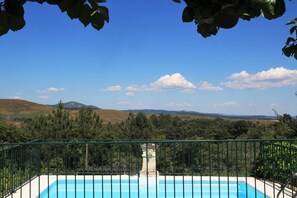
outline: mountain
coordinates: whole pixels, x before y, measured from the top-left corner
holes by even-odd
[[[96,110],[101,109],[96,106],[92,105],[87,105],[73,101],[71,101],[69,102],[63,103],[64,107],[64,109],[75,110],[77,110],[83,108],[90,108],[94,110]],[[51,106],[56,107],[59,105],[57,104]]]
[[[226,115],[214,113],[202,113],[194,111],[183,111],[185,110],[179,111],[170,111],[166,110],[144,109],[135,109],[131,110],[124,110],[124,112],[130,112],[135,113],[142,112],[146,114],[167,114],[180,116],[187,117],[200,117],[215,118],[219,118],[238,119],[247,119],[266,120],[275,120],[276,118],[275,116],[255,115]]]

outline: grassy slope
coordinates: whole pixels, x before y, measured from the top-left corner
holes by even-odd
[[[50,113],[53,109],[53,107],[48,106],[35,103],[23,100],[9,99],[0,99],[0,114],[5,117],[9,119],[14,118],[19,118],[24,117],[29,118],[34,116],[35,115],[45,114]],[[112,123],[124,120],[128,117],[128,113],[114,110],[105,110],[101,109],[99,110],[95,110],[96,114],[97,112],[103,120],[105,122],[112,122]],[[78,112],[78,110],[69,110],[71,113],[71,115],[76,116]]]
[[[45,105],[42,105],[35,103],[23,100],[11,99],[0,99],[0,114],[7,117],[30,117],[34,115],[39,114],[51,112],[53,108]]]

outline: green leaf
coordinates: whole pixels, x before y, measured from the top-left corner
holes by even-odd
[[[99,6],[96,0],[87,0],[90,4],[93,10],[98,10],[99,8]]]
[[[44,0],[36,0],[37,3],[42,4],[46,1]]]
[[[100,13],[102,14],[106,22],[109,22],[109,11],[107,7],[103,6],[99,6]]]
[[[12,17],[23,17],[24,13],[24,9],[20,1],[18,0],[5,0],[4,3],[4,8],[7,14]]]
[[[239,18],[233,15],[224,13],[220,13],[217,17],[216,20],[218,24],[219,27],[227,29],[234,27],[238,22]]]
[[[71,8],[72,4],[72,0],[64,0],[58,4],[59,7],[62,12],[64,12]]]
[[[68,15],[71,19],[75,18],[79,18],[80,14],[83,12],[84,6],[84,1],[82,0],[72,0],[72,2],[71,6],[67,9],[67,13]]]
[[[290,44],[290,43],[295,41],[295,39],[291,37],[290,36],[287,40],[286,45]]]
[[[261,15],[261,11],[260,7],[259,7],[255,5],[255,7],[250,7],[246,8],[246,9],[243,13],[243,15],[246,15],[250,17],[251,18],[255,18],[260,16]]]
[[[194,20],[195,12],[193,8],[189,6],[186,6],[183,11],[182,18],[183,22],[192,22]]]
[[[53,5],[57,5],[63,1],[64,0],[46,0],[47,3]]]
[[[25,20],[22,18],[17,18],[8,16],[8,20],[9,28],[14,31],[16,31],[22,29],[25,25]]]
[[[251,19],[251,17],[247,14],[245,13],[241,15],[240,18],[244,20],[250,21]]]
[[[4,11],[0,11],[0,35],[4,35],[5,34],[9,31],[8,18],[5,12]]]
[[[83,23],[85,27],[90,24],[91,20],[92,9],[88,6],[90,5],[85,4],[82,12],[80,16],[79,15],[79,20]]]
[[[285,56],[290,57],[291,55],[291,48],[289,47],[284,47],[282,50]]]
[[[286,23],[286,25],[297,24],[297,18],[295,18],[295,19]]]
[[[296,31],[297,30],[297,26],[295,26],[290,29],[290,33],[293,34],[295,30]]]
[[[215,24],[198,24],[197,32],[201,34],[204,38],[208,37],[212,35],[216,35],[218,31],[218,29]]]
[[[277,18],[281,16],[285,13],[286,9],[284,0],[262,0],[261,5],[262,13],[266,19],[271,19],[269,20]]]
[[[104,25],[104,18],[100,13],[96,12],[93,16],[92,14],[91,21],[91,23],[94,28],[98,30],[102,29],[102,28]]]

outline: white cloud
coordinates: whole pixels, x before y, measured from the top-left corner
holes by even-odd
[[[43,90],[36,90],[37,93],[51,93],[60,92],[66,90],[64,88],[60,88],[50,87],[50,88]]]
[[[202,82],[198,85],[198,89],[208,91],[223,91],[223,88],[219,87],[220,86],[215,86],[210,83],[206,81],[203,82]]]
[[[126,95],[130,95],[130,96],[136,92],[151,91],[162,90],[175,89],[179,89],[184,93],[191,93],[194,91],[191,91],[197,87],[194,84],[190,82],[184,77],[179,73],[174,73],[176,74],[162,76],[157,80],[156,81],[149,84],[143,85],[139,85],[135,84],[127,86],[124,90],[128,92]],[[105,89],[103,90],[106,91],[121,91],[124,89],[119,85],[115,85],[117,86],[112,86]]]
[[[188,108],[192,107],[192,105],[188,103],[179,103],[169,102],[171,103],[165,104],[165,107],[172,109],[188,109]]]
[[[194,84],[188,81],[179,73],[174,73],[176,74],[169,75],[165,75],[161,77],[157,80],[147,85],[131,85],[126,87],[126,90],[130,92],[152,91],[155,90],[173,89],[177,89],[188,90],[195,89],[196,87]],[[187,92],[189,91],[184,91]]]
[[[120,102],[116,103],[119,105],[130,105],[131,103],[127,101],[122,101]]]
[[[186,80],[185,76],[184,78],[180,73],[176,73],[171,75],[166,75],[161,77],[156,81],[150,84],[149,87],[152,89],[195,89],[196,87],[194,84]]]
[[[64,88],[57,88],[51,87],[46,90],[49,92],[55,92],[64,91]]]
[[[283,67],[275,67],[277,68],[272,68],[266,71],[262,71],[255,74],[250,74],[245,71],[241,71],[240,73],[235,73],[228,77],[229,81],[221,83],[225,86],[236,89],[243,89],[247,88],[254,89],[265,89],[275,87],[292,86],[296,86],[297,84],[297,70],[290,70]]]
[[[12,99],[21,99],[21,96],[12,96],[14,97],[9,97]]]
[[[49,99],[49,96],[47,95],[40,95],[37,97],[44,99]]]
[[[133,92],[127,92],[126,95],[129,96],[134,96],[136,94]]]
[[[221,104],[221,106],[228,107],[237,107],[241,105],[237,102],[235,101],[227,101],[229,102],[225,102]]]
[[[149,88],[145,85],[141,86],[135,85],[131,85],[126,87],[126,91],[131,92],[137,92],[149,90]]]
[[[105,89],[102,90],[104,91],[108,91],[112,92],[117,91],[121,91],[122,89],[123,88],[119,85],[116,85],[108,87]]]
[[[211,104],[207,105],[208,107],[216,109],[227,107],[229,108],[232,107],[240,107],[241,105],[241,104],[235,101],[227,101],[227,102],[216,104]]]

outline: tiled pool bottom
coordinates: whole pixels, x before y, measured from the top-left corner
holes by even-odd
[[[238,197],[242,198],[247,197],[255,197],[259,198],[264,197],[275,197],[279,189],[277,185],[274,185],[267,182],[265,183],[252,177],[229,177],[229,182],[226,177],[208,177],[190,176],[180,177],[166,176],[166,181],[164,176],[160,176],[158,181],[155,177],[143,178],[139,178],[136,176],[79,176],[71,176],[41,176],[36,178],[24,186],[15,193],[14,192],[13,197],[32,198],[40,197],[41,198],[64,198],[68,197],[87,198],[122,198],[129,197],[134,198],[138,197],[145,198],[178,198],[187,197],[192,198],[196,197],[213,198],[217,197],[224,198],[226,197],[231,198]],[[287,194],[280,196],[286,198],[291,197],[290,192],[288,189]],[[257,190],[253,187],[256,186]]]

